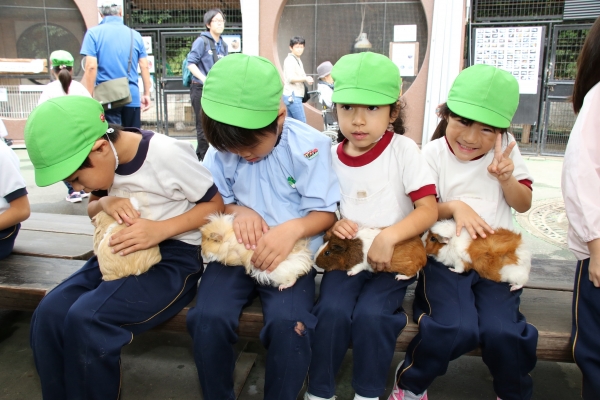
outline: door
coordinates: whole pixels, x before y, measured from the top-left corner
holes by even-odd
[[[544,101],[544,120],[542,133],[540,153],[544,155],[553,155],[560,156],[564,155],[570,132],[574,124],[576,117],[569,99],[572,94],[576,70],[576,61],[590,28],[592,24],[581,24],[577,25],[557,25],[553,27],[552,42],[548,75],[546,86],[546,95]]]

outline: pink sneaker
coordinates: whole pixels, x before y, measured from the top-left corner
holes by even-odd
[[[397,380],[394,384],[393,389],[387,400],[428,400],[427,391],[426,391],[421,395],[416,395],[409,391],[405,391],[398,387]],[[403,365],[402,361],[398,366],[395,373],[395,379],[397,379],[399,369]]]
[[[428,400],[427,391],[424,392],[422,396],[416,395],[408,391],[406,392],[398,387],[396,382],[388,399],[389,400]]]

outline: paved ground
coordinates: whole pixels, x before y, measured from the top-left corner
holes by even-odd
[[[183,399],[201,399],[196,372],[191,353],[191,338],[184,334],[149,332],[136,338],[132,344],[124,348],[122,360],[123,379],[122,400]],[[535,257],[574,260],[565,244],[566,220],[560,192],[560,172],[563,159],[533,157],[525,160],[535,179],[533,208],[527,213],[514,216]],[[30,313],[0,310],[0,399],[15,400],[41,399],[40,387],[28,342]],[[494,399],[490,375],[480,357],[465,356],[451,363],[446,375],[435,381],[429,391],[431,400],[465,400]],[[572,400],[580,398],[581,376],[575,365],[570,363],[539,362],[532,373],[535,384],[533,400],[552,399]],[[33,169],[24,150],[16,150],[21,160],[21,168],[27,182],[32,211],[62,214],[86,214],[85,203],[73,204],[65,202],[66,189],[61,183],[45,188],[35,187],[33,176]],[[241,399],[249,400],[261,399],[263,395],[265,350],[259,342],[248,342],[244,351],[258,353],[258,358],[242,391]],[[353,391],[351,387],[352,365],[352,351],[349,350],[338,378],[338,400],[353,399]],[[393,362],[394,367],[404,357],[404,353],[396,353]],[[387,391],[391,390],[393,372],[390,368]],[[563,277],[567,281],[572,281],[573,275]]]

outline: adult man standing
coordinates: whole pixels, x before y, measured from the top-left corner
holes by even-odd
[[[208,146],[201,123],[201,116],[202,112],[201,101],[203,86],[204,82],[209,71],[217,60],[228,54],[227,44],[222,40],[221,35],[224,30],[225,19],[224,15],[220,9],[211,9],[205,13],[203,21],[207,31],[202,33],[193,43],[191,51],[188,56],[188,68],[193,75],[190,90],[191,103],[195,113],[196,119],[197,143],[196,153],[199,160],[203,159],[206,153]]]
[[[82,82],[89,92],[93,94],[94,86],[106,81],[127,76],[132,99],[131,103],[121,107],[106,110],[105,115],[108,122],[128,127],[141,127],[141,112],[150,109],[150,77],[147,56],[142,38],[138,32],[127,27],[123,23],[121,6],[109,2],[98,7],[102,20],[99,25],[88,30],[85,35],[80,52],[85,57],[85,71]],[[143,94],[141,97],[138,85],[138,63],[140,68],[143,84]],[[131,55],[131,65],[129,66],[130,53]]]

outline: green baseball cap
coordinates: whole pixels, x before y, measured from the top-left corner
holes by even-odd
[[[205,81],[201,100],[203,112],[214,120],[231,125],[248,129],[259,129],[267,126],[274,121],[278,114],[283,88],[279,74],[276,68],[268,59],[257,56],[249,56],[241,53],[227,56],[218,61],[210,70]]]
[[[68,52],[63,50],[58,50],[51,53],[50,58],[52,67],[58,67],[62,66],[73,67],[74,63],[74,59],[72,55]]]
[[[454,113],[463,117],[497,128],[508,128],[519,104],[519,86],[517,81],[511,73],[489,65],[477,64],[463,70],[455,80],[448,95],[447,106]]]
[[[91,98],[83,96],[70,95],[50,99],[35,108],[27,120],[24,131],[26,148],[35,171],[35,181],[38,186],[47,186],[66,178],[78,169],[88,156],[96,140],[106,133],[108,125],[105,119],[103,107],[99,102]]]
[[[400,95],[402,81],[398,67],[386,56],[370,51],[342,56],[334,66],[331,73],[335,83],[332,98],[333,102],[341,104],[386,105],[396,102]]]

